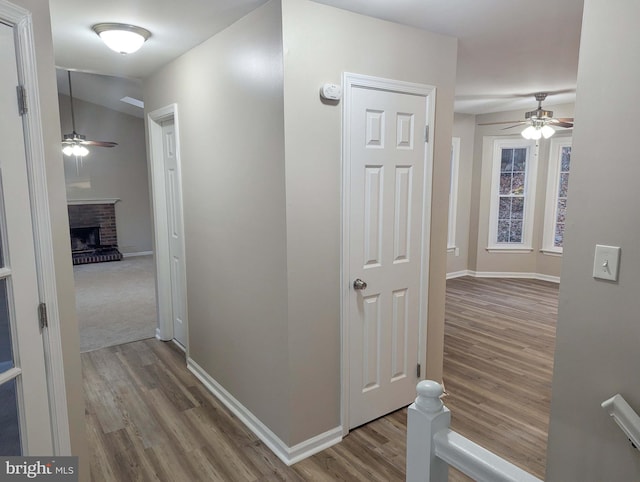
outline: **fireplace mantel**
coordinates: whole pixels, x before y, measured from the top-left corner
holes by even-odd
[[[114,204],[121,200],[118,198],[106,198],[104,199],[79,199],[67,200],[67,205],[77,205],[98,204]]]

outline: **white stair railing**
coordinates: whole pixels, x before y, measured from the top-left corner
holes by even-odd
[[[434,381],[426,380],[420,382],[417,386],[418,397],[408,410],[406,480],[410,482],[446,482],[448,478],[448,467],[452,466],[479,482],[541,482],[539,479],[453,431],[449,429],[451,416],[449,410],[445,407],[440,399],[443,392],[441,385]]]
[[[623,431],[636,449],[640,450],[640,417],[619,393],[600,404],[609,414]]]

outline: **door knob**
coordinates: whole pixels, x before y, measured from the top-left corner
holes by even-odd
[[[362,280],[358,278],[354,281],[353,286],[355,290],[363,290],[367,288],[367,283]]]

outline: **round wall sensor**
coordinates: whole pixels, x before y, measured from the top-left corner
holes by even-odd
[[[335,84],[327,83],[321,87],[320,94],[324,99],[333,100],[341,100],[342,90],[341,86]]]

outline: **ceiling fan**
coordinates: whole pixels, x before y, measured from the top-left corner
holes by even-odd
[[[524,125],[528,126],[520,133],[524,138],[537,140],[543,137],[546,139],[552,136],[555,132],[555,127],[569,128],[573,128],[574,122],[574,118],[553,118],[553,112],[542,108],[542,103],[546,98],[548,93],[535,93],[535,98],[538,103],[537,109],[525,113],[525,120],[517,121],[508,121],[485,123],[480,123],[480,125],[514,124],[502,129],[505,130]]]
[[[107,147],[109,148],[118,145],[116,142],[104,141],[87,140],[85,136],[77,133],[75,129],[75,121],[72,90],[71,79],[71,72],[67,70],[69,86],[70,108],[73,132],[69,134],[64,134],[62,142],[63,147],[62,151],[65,155],[69,156],[73,155],[77,157],[83,157],[90,153],[86,146]]]

